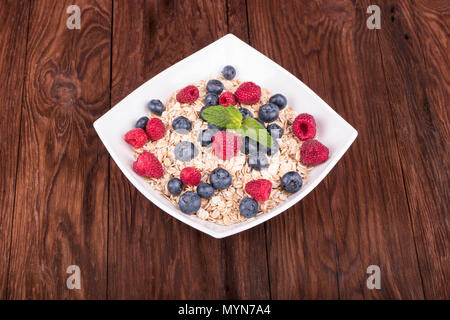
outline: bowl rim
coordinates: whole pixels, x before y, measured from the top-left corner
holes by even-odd
[[[176,219],[181,221],[192,227],[213,237],[219,239],[233,235],[252,228],[269,220],[298,203],[302,199],[308,195],[328,174],[341,158],[355,140],[358,134],[357,130],[355,129],[310,88],[291,73],[275,62],[257,50],[235,36],[229,33],[185,58],[177,62],[143,83],[111,108],[94,122],[93,125],[100,139],[116,164],[133,186],[150,201],[162,210]],[[223,41],[229,41],[236,42],[237,45],[244,46],[251,50],[254,54],[261,56],[266,60],[273,65],[277,72],[282,72],[293,82],[304,90],[309,95],[319,99],[333,116],[340,118],[344,125],[350,129],[349,137],[342,147],[337,150],[331,161],[326,162],[325,166],[320,174],[300,192],[294,195],[268,212],[258,216],[258,219],[253,219],[223,227],[221,231],[215,230],[206,225],[215,223],[202,220],[196,221],[189,216],[175,210],[156,198],[146,190],[150,185],[146,186],[135,178],[129,169],[125,165],[109,142],[102,128],[108,119],[108,117],[118,105],[126,101],[129,97],[138,92],[146,85],[159,79],[182,63],[186,63],[196,55]]]

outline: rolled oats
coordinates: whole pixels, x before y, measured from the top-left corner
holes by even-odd
[[[232,186],[224,190],[216,190],[214,196],[208,200],[202,199],[202,205],[196,214],[198,218],[219,224],[228,225],[254,219],[245,218],[239,214],[239,206],[241,199],[247,196],[244,188],[246,183],[252,180],[264,178],[272,182],[272,191],[270,199],[260,204],[258,215],[266,213],[287,199],[288,195],[280,186],[280,178],[289,171],[298,171],[304,180],[308,175],[308,168],[300,164],[300,144],[292,132],[291,125],[297,114],[292,108],[288,107],[280,111],[279,118],[275,121],[284,131],[283,136],[277,140],[279,144],[279,151],[270,157],[269,166],[261,171],[253,170],[248,166],[245,155],[240,154],[233,158],[225,161],[216,157],[211,151],[211,147],[201,147],[198,141],[198,136],[202,130],[207,128],[207,124],[198,116],[203,105],[203,100],[207,92],[205,90],[207,79],[194,84],[199,90],[199,97],[193,104],[181,104],[175,100],[176,92],[169,98],[165,104],[166,109],[160,117],[167,129],[165,136],[156,142],[149,142],[143,148],[136,150],[136,156],[144,150],[151,152],[161,161],[165,169],[164,176],[159,179],[148,179],[150,184],[177,206],[179,196],[174,196],[169,193],[166,187],[169,180],[173,177],[179,178],[180,171],[187,166],[194,166],[202,172],[202,181],[207,183],[210,172],[218,167],[225,168],[232,176]],[[176,159],[173,152],[175,145],[182,141],[191,141],[200,152],[195,158],[187,162],[183,162]],[[176,133],[172,127],[172,120],[179,116],[184,116],[192,122],[192,130],[185,134]],[[253,105],[239,105],[235,106],[248,108],[256,117],[259,106],[269,101],[270,91],[263,87],[260,101]],[[224,90],[234,92],[241,83],[237,80],[226,80],[222,78],[218,78],[224,85]],[[187,187],[186,191],[195,191],[195,187]]]

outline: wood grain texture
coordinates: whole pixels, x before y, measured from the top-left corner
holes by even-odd
[[[0,151],[2,158],[2,164],[0,168],[0,284],[0,300],[7,297],[7,271],[9,266],[11,230],[13,219],[14,200],[16,181],[18,150],[20,142],[21,123],[20,121],[22,106],[23,87],[25,71],[27,33],[29,6],[28,2],[10,2],[1,1],[0,6],[0,18],[7,27],[0,29],[0,80],[0,134],[1,138]]]
[[[111,162],[110,205],[109,298],[163,298],[215,299],[220,298],[269,298],[268,277],[266,265],[264,230],[262,226],[248,232],[223,240],[214,239],[179,222],[160,210],[146,199],[127,181],[115,164]],[[114,1],[114,10],[112,102],[116,103],[139,85],[174,63],[227,33],[227,18],[233,22],[236,18],[234,14],[227,15],[227,4],[223,1],[167,1],[163,2],[145,1],[134,2],[124,1]],[[135,34],[130,36],[129,30],[139,30]]]
[[[450,3],[441,1],[378,1],[383,12],[389,13],[382,16],[382,28],[383,32],[379,33],[379,41],[391,114],[398,142],[399,155],[404,175],[404,181],[407,194],[424,289],[425,297],[430,299],[448,297],[450,293],[448,284],[450,279],[449,256],[449,226],[448,222],[449,194],[448,149],[449,151],[448,106],[450,88],[449,81],[449,59],[447,46],[449,35],[448,25],[450,14]]]
[[[282,0],[94,0],[76,0],[82,11],[81,30],[66,29],[67,7],[74,2],[56,0],[0,1],[0,105],[1,162],[0,173],[0,298],[15,299],[309,299],[449,299],[450,295],[448,197],[450,61],[448,50],[450,6],[447,0]],[[232,33],[262,52],[301,79],[359,131],[359,136],[350,149],[322,183],[297,205],[263,225],[222,240],[214,239],[174,219],[154,206],[131,185],[108,155],[93,129],[92,122],[147,80],[228,32]],[[381,290],[368,290],[366,268],[373,264],[381,266]],[[81,290],[68,290],[66,268],[73,263],[81,268]],[[380,30],[367,30],[367,6],[380,5],[382,22]]]
[[[401,169],[393,125],[386,117],[389,112],[390,105],[379,103],[382,95],[386,95],[380,58],[377,51],[378,44],[375,32],[371,34],[365,26],[365,6],[357,8],[351,0],[332,3],[325,1],[306,1],[284,2],[276,8],[273,2],[250,1],[249,12],[253,12],[255,17],[250,17],[250,30],[255,29],[253,45],[265,52],[299,76],[358,130],[359,134],[356,142],[333,171],[317,189],[293,209],[291,216],[285,215],[268,223],[273,231],[273,237],[268,240],[276,245],[274,252],[269,251],[269,266],[276,266],[278,275],[288,268],[292,273],[278,278],[278,295],[284,297],[332,297],[337,294],[330,289],[339,286],[339,297],[344,298],[422,298],[423,294]],[[365,287],[366,269],[371,264],[380,265],[382,272],[382,290],[369,290]],[[364,53],[375,48],[375,56],[369,56]],[[285,257],[280,264],[273,256]],[[333,275],[337,269],[338,274],[337,286]],[[289,232],[285,232],[286,226],[290,227]]]
[[[335,237],[335,232],[330,211],[330,203],[326,186],[322,183],[316,190],[294,207],[266,223],[267,233],[269,266],[272,297],[276,299],[335,299],[339,298],[337,279],[337,261]],[[317,57],[303,52],[313,50],[310,43],[302,42],[304,34],[308,28],[306,19],[296,19],[298,15],[306,15],[298,2],[248,1],[249,20],[251,45],[279,63],[308,84],[322,81],[315,76],[321,73],[309,75],[306,60],[311,57],[310,63],[317,63]]]
[[[8,293],[9,299],[86,298],[106,298],[106,262],[108,179],[108,162],[107,153],[94,132],[92,122],[107,110],[109,105],[111,6],[110,1],[78,1],[82,14],[81,30],[66,29],[67,7],[73,3],[69,1],[33,1],[31,5],[29,33],[27,47],[28,56],[22,119],[22,134],[19,157]],[[66,286],[66,270],[69,265],[78,265],[81,269],[81,290],[68,290]]]

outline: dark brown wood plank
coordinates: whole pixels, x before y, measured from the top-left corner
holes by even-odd
[[[111,1],[76,1],[81,9],[81,30],[70,30],[66,28],[67,8],[72,1],[33,1],[31,5],[29,34],[27,46],[28,55],[23,112],[21,121],[22,127],[12,241],[8,294],[9,299],[27,299],[106,298],[106,262],[108,179],[108,160],[106,151],[97,137],[92,126],[93,121],[108,109],[110,96],[110,57]],[[68,290],[66,286],[68,265],[78,265],[81,270],[81,290]]]
[[[271,283],[277,282],[278,286],[272,286],[273,297],[295,297],[318,298],[326,297],[355,298],[424,298],[413,237],[393,123],[390,119],[390,106],[386,98],[383,70],[379,54],[376,32],[366,28],[366,6],[355,5],[352,1],[331,2],[325,1],[305,1],[285,2],[277,6],[273,2],[249,1],[249,9],[252,44],[294,73],[322,97],[360,132],[355,143],[334,170],[318,188],[293,209],[270,222],[269,252]],[[382,290],[370,290],[366,288],[366,268],[371,264],[379,265],[381,269]]]
[[[225,240],[216,240],[174,219],[157,208],[146,199],[130,184],[111,159],[110,188],[110,225],[108,275],[109,298],[152,298],[179,298],[202,299],[229,298],[269,298],[266,262],[264,228],[260,227]],[[139,85],[169,66],[227,33],[227,7],[229,21],[233,22],[242,17],[232,1],[228,5],[223,1],[123,1],[114,1],[113,65],[112,104],[117,103]],[[236,31],[241,38],[246,39],[246,25],[239,21],[239,29],[230,23],[230,31]],[[129,29],[138,31],[130,34]]]
[[[449,187],[448,154],[450,138],[448,126],[449,120],[448,106],[450,87],[450,69],[448,45],[449,33],[448,24],[450,20],[450,3],[446,1],[376,1],[382,10],[382,31],[379,36],[383,65],[390,104],[392,110],[391,115],[398,140],[398,146],[414,233],[425,295],[426,299],[445,299],[450,297],[449,283],[450,277],[448,240],[449,234],[448,212],[449,204]]]
[[[339,299],[337,276],[337,259],[335,237],[335,232],[330,211],[330,203],[326,186],[322,183],[316,190],[300,203],[267,223],[268,251],[271,291],[273,299]],[[310,21],[301,7],[300,2],[248,1],[248,9],[251,45],[290,71],[309,85],[322,86],[322,80],[319,73],[310,72],[309,64],[318,64],[312,45],[317,45],[314,41],[319,35],[313,33],[308,44],[302,39],[309,26]]]
[[[7,295],[7,280],[10,252],[10,245],[16,181],[18,151],[20,140],[21,124],[20,120],[22,105],[23,86],[25,74],[25,67],[29,2],[9,2],[1,1],[0,6],[0,19],[5,27],[0,29],[0,104],[1,108],[0,123],[0,135],[2,139],[0,146],[0,153],[2,157],[2,163],[0,170],[0,267],[0,299],[5,299]]]

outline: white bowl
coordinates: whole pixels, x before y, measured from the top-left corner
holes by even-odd
[[[165,70],[146,82],[130,94],[101,117],[94,122],[94,127],[103,143],[113,159],[124,174],[135,187],[154,204],[175,218],[216,238],[223,238],[251,228],[268,220],[288,209],[299,201],[318,185],[335,165],[356,138],[358,132],[342,118],[316,94],[297,78],[277,64],[233,35],[230,33]],[[274,93],[283,93],[287,98],[288,104],[299,113],[307,112],[313,115],[317,123],[317,133],[320,141],[330,149],[330,158],[324,163],[313,168],[300,191],[292,195],[284,202],[269,212],[258,216],[252,220],[228,226],[219,225],[184,214],[160,193],[152,189],[148,182],[133,171],[132,166],[134,161],[132,149],[123,139],[125,133],[134,127],[136,120],[143,115],[148,113],[147,108],[148,101],[155,98],[165,102],[175,90],[202,79],[218,76],[222,67],[229,64],[235,66],[237,73],[236,78],[245,81],[252,81]]]

